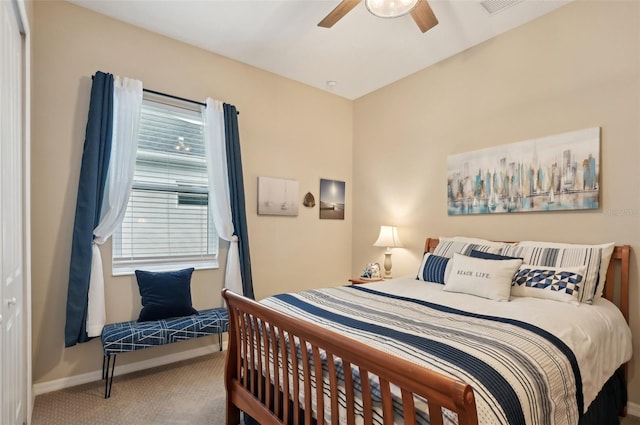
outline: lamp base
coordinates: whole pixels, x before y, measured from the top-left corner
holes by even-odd
[[[392,266],[391,257],[391,251],[387,250],[384,255],[385,255],[384,263],[383,263],[385,271],[383,278],[386,279],[390,279],[392,278],[391,271]]]

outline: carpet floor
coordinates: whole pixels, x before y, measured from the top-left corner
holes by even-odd
[[[32,425],[223,425],[225,421],[225,401],[224,376],[225,352],[219,352],[211,355],[115,377],[111,397],[104,400],[104,381],[98,381],[37,396],[35,402],[32,420]],[[640,419],[632,416],[621,419],[621,425],[640,425]]]
[[[210,355],[115,377],[110,399],[104,399],[104,380],[36,396],[31,425],[213,425],[223,425],[225,421],[224,365],[226,352],[219,352]]]

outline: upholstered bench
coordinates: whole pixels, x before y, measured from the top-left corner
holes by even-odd
[[[196,315],[144,322],[132,321],[108,324],[104,327],[101,337],[104,355],[102,377],[105,381],[105,399],[110,397],[115,365],[116,355],[118,354],[181,341],[217,334],[220,350],[222,350],[222,333],[228,331],[229,322],[227,309],[223,307],[202,310]]]

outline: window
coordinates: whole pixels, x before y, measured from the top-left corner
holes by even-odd
[[[113,246],[113,274],[130,273],[139,268],[150,270],[174,269],[180,267],[217,268],[218,238],[209,209],[208,180],[203,139],[203,123],[200,110],[189,106],[161,103],[146,93],[142,105],[135,173],[131,195],[121,227],[114,235]]]

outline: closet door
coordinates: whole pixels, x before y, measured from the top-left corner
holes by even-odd
[[[24,304],[23,243],[24,232],[23,219],[23,99],[23,39],[18,23],[19,15],[16,5],[13,1],[0,1],[0,280],[0,354],[1,360],[0,379],[1,383],[0,396],[0,423],[10,425],[22,424],[25,420],[26,391],[25,364],[25,322],[23,308]]]

